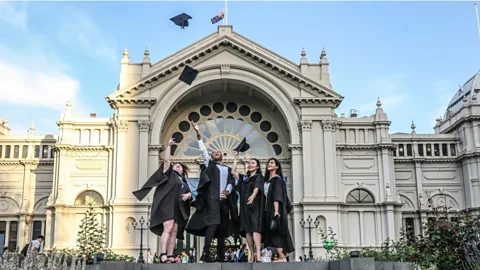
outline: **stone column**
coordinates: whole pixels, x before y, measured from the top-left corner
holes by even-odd
[[[139,137],[139,147],[138,170],[138,189],[142,187],[149,177],[148,172],[148,162],[149,156],[148,141],[150,125],[149,121],[145,120],[138,122],[139,132],[140,132]]]
[[[475,150],[475,145],[473,133],[472,127],[472,123],[471,122],[467,122],[465,125],[466,142],[465,140],[466,148],[467,152],[470,152]]]
[[[383,172],[384,178],[383,176],[385,186],[384,186],[386,194],[386,201],[390,201],[394,199],[393,197],[393,193],[394,189],[392,185],[394,184],[392,180],[393,179],[391,174],[390,167],[390,161],[391,163],[390,157],[388,153],[388,148],[382,148],[381,150],[382,154],[382,158]]]
[[[417,210],[421,209],[424,202],[423,193],[423,172],[422,168],[421,163],[424,160],[420,159],[414,159],[415,177],[416,186],[417,192]]]
[[[126,166],[128,166],[127,161],[127,139],[128,121],[119,121],[117,124],[117,135],[115,147],[116,155],[115,159],[116,159],[115,184],[115,202],[124,202],[129,196],[127,195],[128,189],[126,185],[128,177],[126,174]],[[128,142],[130,144],[134,142]],[[130,183],[132,180],[130,178]]]
[[[7,246],[9,245],[10,231],[10,221],[6,221],[6,225],[5,240],[5,245],[3,246]]]
[[[294,233],[293,238],[295,250],[295,258],[301,255],[305,254],[303,248],[303,244],[305,241],[304,229],[301,227],[300,222],[303,216],[303,209],[301,205],[295,205],[293,211],[293,225]]]
[[[31,171],[32,163],[30,162],[21,162],[24,167],[24,174],[22,198],[22,208],[20,211],[25,213],[29,212],[30,193],[31,187]]]
[[[302,133],[303,155],[303,170],[304,176],[303,174],[304,192],[304,199],[313,199],[313,185],[312,164],[313,166],[312,157],[313,159],[312,152],[312,143],[311,136],[312,120],[300,120],[300,125]]]
[[[147,177],[146,175],[147,180],[151,175],[153,175],[158,168],[159,166],[159,153],[161,149],[161,145],[151,145],[146,147],[148,147],[148,162],[147,169],[145,170]],[[159,237],[149,231],[147,231],[147,235],[148,241],[147,239],[148,246],[152,247],[152,249],[159,251]],[[146,199],[148,199],[148,202],[151,203],[153,199],[154,192],[150,192]]]
[[[324,152],[325,168],[326,188],[325,186],[326,199],[335,200],[338,196],[336,188],[336,155],[335,140],[334,133],[336,128],[335,121],[331,120],[325,120],[327,121],[322,121],[322,125],[324,133]]]
[[[19,248],[21,249],[26,244],[27,240],[29,233],[28,224],[30,220],[30,216],[25,214],[21,214],[19,219],[17,231],[17,237],[18,235],[17,242],[17,246],[21,247]]]
[[[49,249],[52,248],[53,239],[52,222],[52,209],[49,208],[47,209],[46,210],[45,232],[45,243],[44,245],[45,249]]]

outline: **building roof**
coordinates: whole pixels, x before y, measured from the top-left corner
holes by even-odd
[[[462,86],[458,90],[454,95],[451,100],[446,109],[444,116],[446,118],[450,109],[452,110],[452,113],[459,111],[463,105],[463,99],[466,98],[467,104],[471,104],[472,98],[473,93],[477,93],[480,92],[480,70],[472,77]]]

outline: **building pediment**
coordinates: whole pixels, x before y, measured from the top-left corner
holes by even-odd
[[[275,53],[251,41],[239,34],[231,31],[231,26],[219,26],[218,31],[164,59],[150,66],[149,69],[150,73],[119,87],[117,91],[108,96],[107,100],[122,98],[130,98],[136,96],[160,83],[180,74],[185,65],[190,65],[194,67],[205,60],[223,51],[227,51],[261,67],[263,71],[273,75],[293,85],[297,88],[302,90],[310,96],[317,98],[326,98],[336,100],[340,103],[343,97],[328,87],[300,73],[299,65],[294,63]]]

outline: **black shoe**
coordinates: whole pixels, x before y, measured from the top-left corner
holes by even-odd
[[[202,261],[206,263],[211,263],[215,262],[215,260],[213,256],[214,255],[207,251],[204,251],[201,256],[200,261]]]

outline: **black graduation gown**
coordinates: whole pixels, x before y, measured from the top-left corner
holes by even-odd
[[[197,189],[197,194],[194,206],[196,210],[190,219],[186,227],[186,231],[192,235],[201,236],[205,236],[206,230],[210,225],[220,225],[220,177],[220,171],[214,161],[210,159],[208,167],[204,168],[201,173],[199,183]],[[231,202],[230,194],[227,198],[226,202],[228,206],[230,218],[231,217],[238,219],[238,213],[236,203],[234,208]],[[229,224],[222,224],[221,230],[217,230],[215,237],[228,237],[232,231],[229,228]],[[227,185],[230,184],[234,187],[234,180],[229,167],[229,174],[227,180]],[[223,235],[219,235],[220,232]]]
[[[288,214],[291,210],[292,207],[287,195],[286,185],[280,176],[277,176],[269,180],[270,184],[267,195],[264,219],[264,233],[262,239],[266,247],[283,248],[283,253],[289,253],[295,251],[292,239],[288,227]],[[278,232],[272,232],[270,229],[270,224],[274,217],[274,202],[279,201],[279,210],[280,218],[279,223],[280,227]]]
[[[239,176],[239,180],[236,187],[240,194],[240,233],[244,238],[246,233],[254,233],[252,232],[262,233],[264,228],[263,227],[264,218],[265,204],[266,199],[263,191],[264,189],[264,177],[260,174],[256,174],[250,177],[245,180],[243,180],[245,176],[240,174]],[[259,190],[252,204],[248,204],[248,199],[251,195],[256,187]]]
[[[184,201],[181,199],[182,195],[190,192],[189,186],[185,179],[173,170],[172,165],[165,173],[163,173],[163,163],[158,170],[154,173],[142,187],[141,189],[133,192],[134,196],[141,201],[148,195],[152,188],[156,187],[151,208],[150,225],[150,231],[159,236],[163,233],[163,222],[173,219],[178,224],[177,239],[184,239],[183,233],[190,215],[190,205],[191,199]]]

